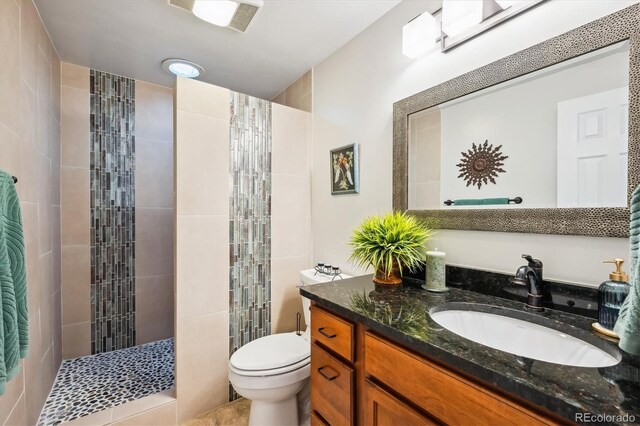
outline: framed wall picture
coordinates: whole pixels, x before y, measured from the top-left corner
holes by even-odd
[[[331,169],[331,195],[337,195],[359,193],[359,170],[358,147],[357,143],[334,149],[330,151]]]

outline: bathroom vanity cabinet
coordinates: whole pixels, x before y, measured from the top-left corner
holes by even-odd
[[[413,352],[369,330],[362,324],[350,321],[323,307],[313,304],[311,310],[312,338],[311,361],[311,425],[378,425],[383,426],[448,424],[457,425],[495,425],[514,424],[525,425],[570,424],[567,420],[559,417],[538,406],[533,405],[458,371],[438,361]]]

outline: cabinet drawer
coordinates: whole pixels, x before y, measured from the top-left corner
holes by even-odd
[[[349,425],[353,424],[354,414],[353,394],[354,370],[312,342],[311,355],[311,408],[319,413],[326,422],[333,426]]]
[[[364,424],[369,426],[425,426],[438,425],[434,421],[423,415],[400,401],[382,389],[368,381],[365,381],[365,401]]]
[[[501,396],[479,386],[455,374],[369,333],[365,333],[365,372],[381,381],[444,423],[455,425],[504,425],[523,424],[530,425],[553,424],[551,421]]]
[[[312,411],[310,415],[310,426],[328,426],[328,425],[320,416],[316,411]]]
[[[311,336],[313,340],[319,342],[323,345],[349,361],[354,362],[354,357],[353,343],[354,335],[354,325],[351,323],[335,316],[315,306],[311,306]]]

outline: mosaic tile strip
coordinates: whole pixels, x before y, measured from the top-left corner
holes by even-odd
[[[229,322],[230,332],[229,349],[230,355],[243,345],[253,340],[270,334],[271,284],[270,270],[271,254],[271,155],[272,145],[271,122],[271,102],[231,91],[230,164],[231,181],[230,196],[230,315]],[[235,400],[237,395],[229,384],[229,400]]]
[[[174,384],[174,339],[167,339],[147,344],[120,350],[63,361],[49,396],[45,402],[40,418],[37,425],[42,426],[56,425],[65,422],[172,388]]]
[[[91,349],[93,354],[130,347],[135,345],[135,150],[135,80],[98,71],[90,70],[90,170],[91,244]]]

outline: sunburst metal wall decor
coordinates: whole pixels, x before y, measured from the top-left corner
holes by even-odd
[[[471,149],[466,153],[461,151],[462,157],[461,162],[457,164],[461,172],[458,178],[462,178],[467,182],[467,186],[474,185],[480,189],[483,184],[491,183],[496,184],[495,180],[498,176],[498,173],[506,173],[502,166],[504,165],[503,161],[509,157],[503,155],[500,151],[502,145],[495,147],[486,140],[483,144],[476,145],[474,142]]]

